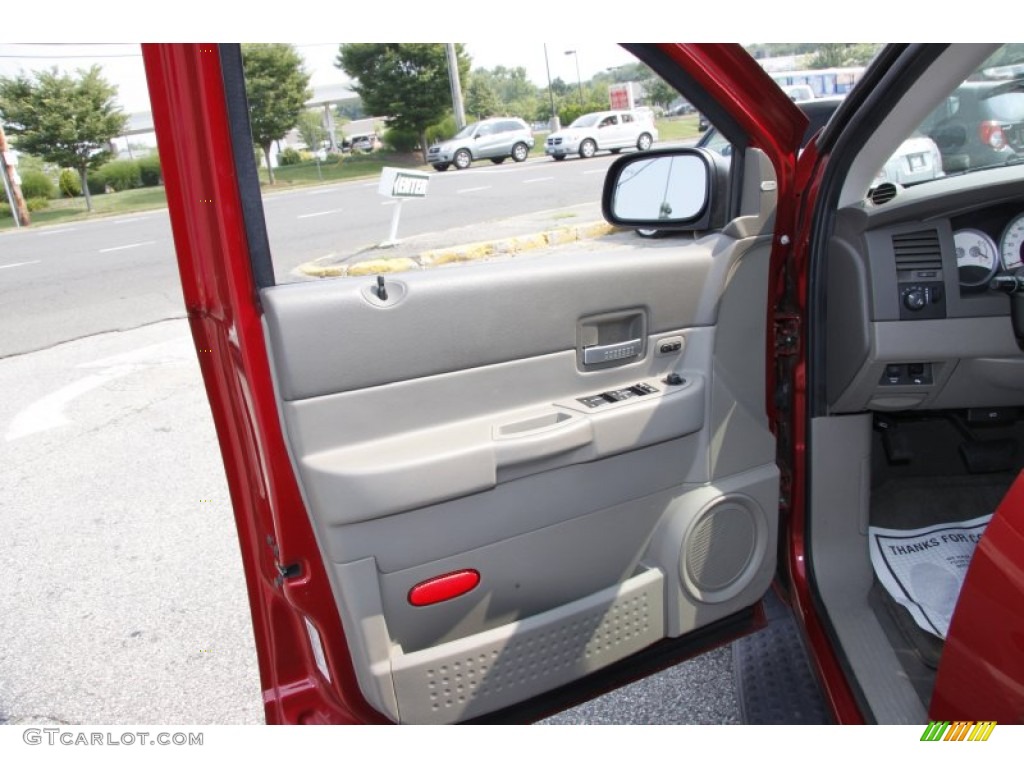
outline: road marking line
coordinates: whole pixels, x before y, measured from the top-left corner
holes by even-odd
[[[379,182],[370,182],[372,183],[368,183],[360,184],[359,187],[364,188],[376,187],[379,186]]]
[[[328,188],[326,189],[320,189],[312,191],[306,193],[307,196],[312,196],[331,193],[338,191],[332,188]]]
[[[62,234],[68,232],[76,231],[79,228],[75,227],[67,227],[69,228],[49,230],[41,232],[36,233],[37,236],[48,236],[58,234]]]
[[[462,189],[455,192],[458,194],[462,194],[480,191],[490,189],[492,186],[482,186],[481,187],[477,187]]]
[[[0,269],[7,268],[16,267],[20,266],[33,264],[40,263],[40,259],[28,262],[22,262],[3,265],[0,265]]]
[[[382,206],[392,206],[397,204],[399,202],[396,200],[389,200],[381,203]]]
[[[152,368],[195,362],[195,352],[190,338],[183,336],[163,342],[160,342],[86,363],[77,364],[76,368],[101,368],[98,372],[90,374],[36,400],[18,412],[10,423],[3,440],[10,442],[34,434],[70,424],[72,420],[65,414],[66,407],[76,399],[116,379]]]
[[[332,209],[332,210],[300,215],[296,217],[299,219],[303,219],[327,215],[335,214],[340,212],[344,209]]]
[[[99,250],[100,253],[105,253],[141,247],[148,245],[155,244],[157,241],[144,241],[141,242],[108,248]]]
[[[554,180],[554,177],[541,177],[541,178],[525,180],[522,183],[526,184],[552,180]]]
[[[597,174],[602,174],[607,172],[607,169],[598,169],[594,170],[583,171],[583,175]]]

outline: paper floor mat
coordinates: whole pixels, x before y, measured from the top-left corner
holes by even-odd
[[[993,515],[989,514],[959,523],[947,523],[906,530],[876,527],[869,527],[869,544],[871,560],[877,577],[895,601],[906,607],[921,628],[945,639],[954,608],[969,564],[976,546]]]

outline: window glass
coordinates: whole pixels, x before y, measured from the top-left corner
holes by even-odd
[[[1008,44],[1001,47],[939,104],[908,138],[880,174],[880,178],[904,184],[920,183],[951,174],[969,173],[1024,161],[1024,44]]]
[[[606,171],[616,157],[652,147],[692,146],[699,138],[696,113],[661,114],[683,97],[620,46],[595,44],[589,53],[580,52],[578,78],[575,58],[552,63],[550,86],[540,43],[533,57],[513,46],[505,59],[493,57],[493,45],[455,44],[466,124],[459,130],[452,103],[446,45],[364,44],[288,45],[302,61],[302,72],[310,77],[296,95],[300,108],[289,129],[253,142],[275,279],[279,283],[439,269],[451,263],[480,267],[517,257],[519,246],[499,245],[497,253],[463,248],[509,238],[546,243],[538,234],[604,224],[600,200]],[[282,101],[270,86],[288,79],[281,75],[245,80],[252,124]],[[243,66],[261,45],[243,45]],[[585,134],[604,123],[602,138]],[[617,99],[628,101],[628,110],[617,111]],[[631,127],[625,135],[612,126]]]

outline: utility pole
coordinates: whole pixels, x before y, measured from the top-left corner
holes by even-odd
[[[550,74],[550,67],[546,42],[544,46],[545,61],[551,110],[550,129],[552,133],[560,130],[560,122],[555,107],[555,103]]]
[[[28,226],[31,222],[28,210],[21,192],[21,188],[14,169],[13,155],[10,151],[2,125],[0,125],[0,173],[2,173],[4,185],[15,221],[17,227]]]
[[[579,66],[578,57],[578,53],[576,49],[565,51],[565,55],[573,55],[575,59],[576,71],[577,76],[578,92],[581,108],[583,107],[583,97]]]
[[[446,43],[446,48],[452,98],[454,113],[457,129],[461,130],[466,124],[465,112],[462,95],[456,50],[454,43]]]

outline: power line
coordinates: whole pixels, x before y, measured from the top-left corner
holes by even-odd
[[[25,54],[0,54],[0,59],[48,59],[52,60],[63,59],[93,59],[116,58],[142,58],[141,53],[135,54],[95,54],[65,55]]]

